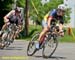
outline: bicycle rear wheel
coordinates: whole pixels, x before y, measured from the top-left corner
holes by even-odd
[[[37,40],[39,36],[39,33],[38,33],[34,35],[28,45],[27,50],[27,54],[28,56],[32,56],[34,53],[35,55],[35,53],[37,50],[35,46]]]
[[[52,39],[54,38],[51,39],[45,43],[43,49],[42,54],[44,58],[48,58],[52,56],[56,49],[58,45],[58,40],[56,39]]]

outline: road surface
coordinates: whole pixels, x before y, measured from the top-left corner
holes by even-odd
[[[0,60],[75,60],[75,43],[59,43],[58,47],[56,51],[51,58],[46,59],[42,57],[42,50],[41,50],[37,52],[32,56],[31,57],[26,55],[28,54],[26,53],[27,49],[28,41],[19,40],[15,40],[13,44],[12,44],[7,48],[3,49],[5,50],[0,50]]]

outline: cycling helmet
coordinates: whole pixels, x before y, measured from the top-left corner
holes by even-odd
[[[65,5],[61,4],[62,5],[58,5],[58,9],[65,11]]]
[[[19,12],[20,14],[21,10],[19,7],[16,7],[15,10],[15,12]]]

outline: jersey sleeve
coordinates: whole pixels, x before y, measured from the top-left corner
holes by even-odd
[[[44,16],[44,20],[47,20],[49,13],[48,13]]]
[[[56,10],[54,9],[50,12],[49,17],[54,17],[56,13]]]
[[[11,18],[9,17],[16,11],[13,10],[9,12],[6,16],[7,18]]]
[[[18,20],[18,24],[21,25],[23,24],[23,19],[22,15],[20,15]]]

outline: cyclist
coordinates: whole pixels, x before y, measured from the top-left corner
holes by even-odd
[[[18,26],[19,30],[20,31],[15,32],[15,34],[14,39],[21,30],[22,28],[23,20],[22,22],[23,19],[21,15],[21,9],[18,7],[15,8],[15,9],[11,11],[5,16],[4,15],[4,20],[5,24],[3,26],[1,31],[0,32],[4,32],[2,31],[5,30],[9,24],[13,24],[14,23]]]
[[[59,32],[63,32],[63,33],[60,34],[63,35],[64,35],[64,32],[62,31],[63,26],[64,22],[63,18],[65,10],[65,6],[63,5],[59,5],[57,9],[54,9],[45,16],[43,22],[42,20],[42,24],[43,28],[42,31],[39,36],[38,41],[37,45],[36,43],[36,48],[39,49],[41,41],[41,39],[47,32],[48,30],[49,32],[50,26],[52,21],[57,21],[55,20],[59,21]]]

